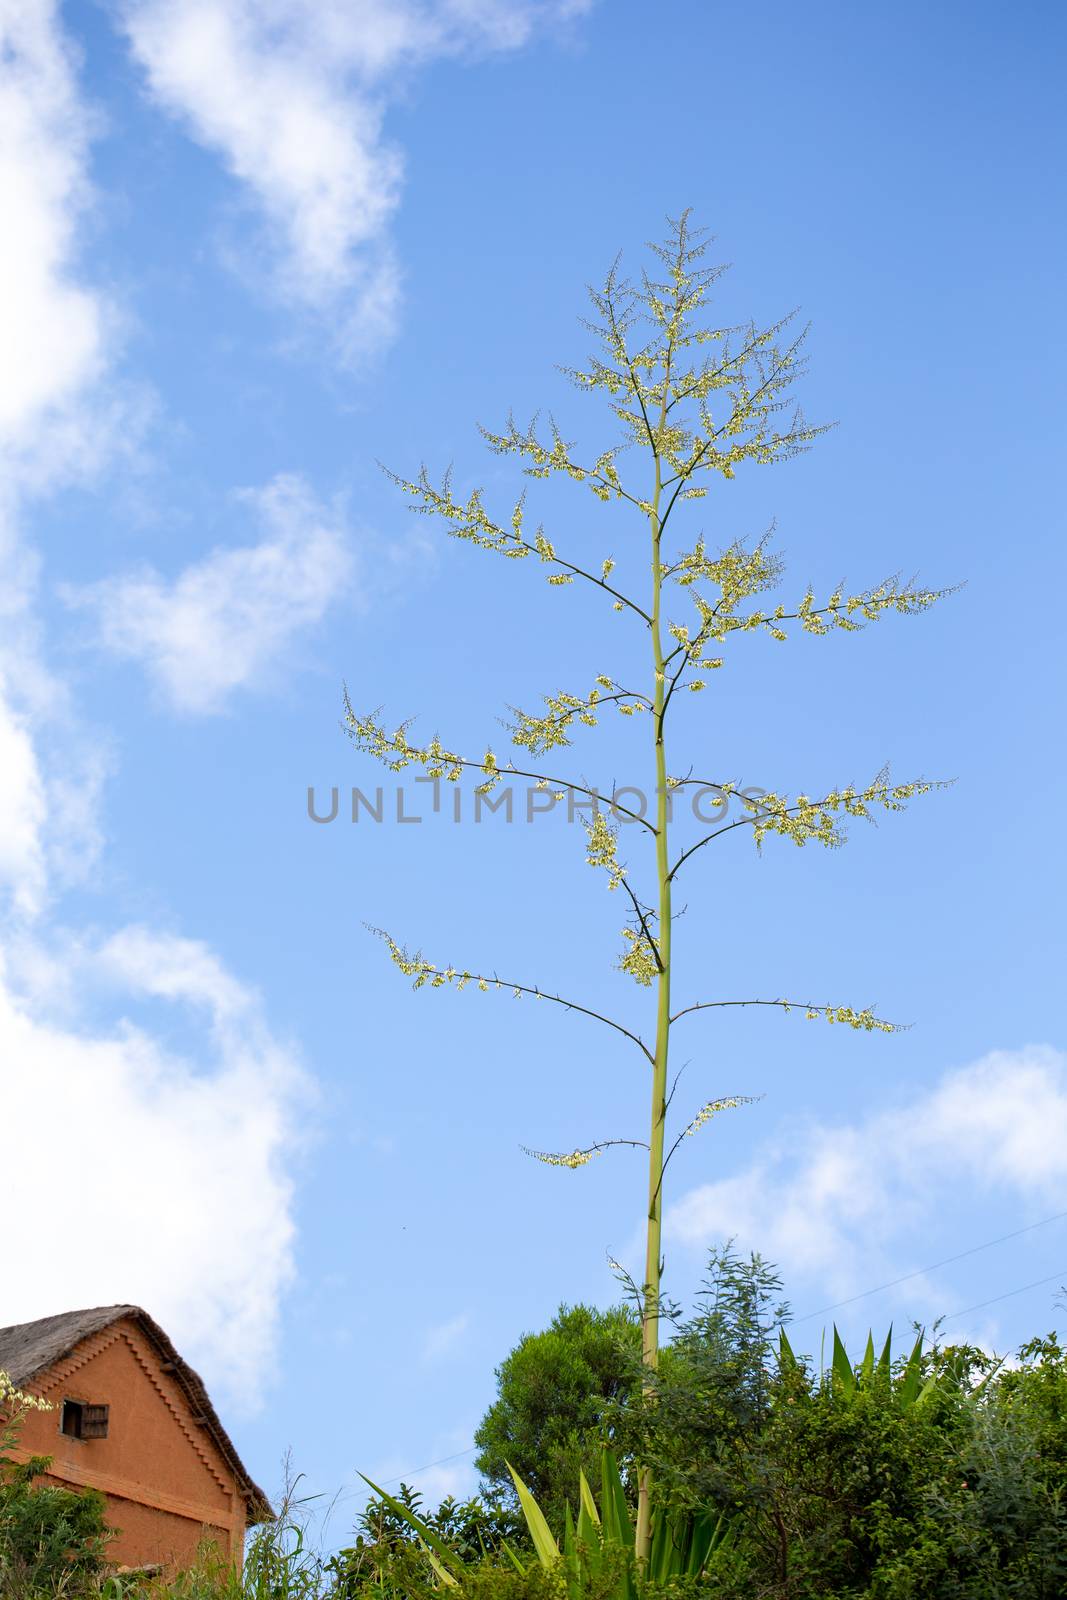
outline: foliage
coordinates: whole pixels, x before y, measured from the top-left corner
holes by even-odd
[[[1017,1367],[996,1371],[976,1394],[967,1393],[962,1404],[963,1424],[946,1472],[929,1487],[913,1537],[879,1573],[878,1600],[908,1600],[921,1596],[936,1600],[1058,1600],[1067,1590],[1067,1357],[1055,1334],[1032,1340],[1019,1351]]]
[[[376,1494],[358,1516],[356,1540],[329,1559],[324,1570],[333,1583],[337,1600],[344,1600],[369,1588],[407,1594],[417,1593],[430,1582],[421,1539],[412,1518],[465,1563],[485,1562],[512,1567],[504,1546],[525,1544],[525,1525],[517,1511],[490,1498],[474,1497],[462,1502],[449,1495],[433,1511],[423,1509],[421,1495],[408,1484],[402,1484],[395,1498]]]
[[[1011,1368],[970,1346],[924,1347],[921,1335],[909,1353],[893,1361],[889,1339],[878,1353],[870,1335],[861,1361],[853,1362],[835,1329],[829,1366],[820,1371],[775,1328],[771,1305],[779,1280],[756,1256],[739,1262],[729,1249],[713,1254],[703,1310],[681,1326],[656,1376],[656,1390],[620,1415],[620,1434],[651,1464],[659,1502],[677,1510],[698,1506],[735,1513],[735,1537],[709,1563],[708,1579],[718,1600],[793,1600],[1002,1600],[1050,1600],[1067,1592],[1067,1358],[1055,1337],[1030,1341]]]
[[[579,1471],[577,1520],[572,1516],[569,1504],[564,1507],[561,1540],[553,1533],[543,1511],[514,1469],[510,1468],[537,1562],[548,1574],[563,1573],[568,1600],[587,1600],[594,1595],[606,1595],[612,1600],[637,1600],[649,1585],[664,1586],[676,1580],[698,1579],[713,1553],[728,1546],[732,1531],[724,1516],[680,1514],[661,1510],[653,1520],[648,1559],[639,1566],[636,1560],[634,1523],[614,1454],[605,1447],[600,1452],[601,1499],[599,1509],[583,1471]],[[375,1489],[383,1501],[416,1531],[428,1562],[446,1589],[464,1591],[473,1567],[430,1526],[399,1501]],[[503,1547],[517,1574],[525,1577],[535,1563],[521,1559],[507,1543]]]
[[[473,1435],[479,1451],[474,1463],[491,1490],[517,1505],[509,1462],[554,1525],[561,1526],[565,1501],[573,1499],[580,1470],[591,1480],[599,1470],[599,1443],[611,1441],[601,1426],[609,1407],[630,1397],[639,1379],[634,1365],[640,1361],[640,1324],[632,1310],[622,1306],[603,1311],[583,1305],[561,1307],[545,1331],[525,1335],[496,1370],[497,1395]]]
[[[239,1570],[213,1539],[203,1539],[192,1565],[172,1575],[113,1577],[103,1589],[101,1600],[327,1600],[337,1592],[332,1581],[324,1575],[324,1560],[307,1538],[305,1509],[314,1497],[296,1497],[300,1476],[292,1477],[288,1456],[285,1463],[285,1484],[274,1520],[256,1526],[247,1538],[243,1569]]]
[[[795,844],[840,845],[848,818],[871,818],[877,809],[895,811],[936,784],[892,781],[884,770],[863,786],[832,784],[813,796],[773,791],[757,799],[741,794],[723,769],[700,775],[675,750],[672,724],[683,694],[702,692],[728,669],[738,635],[757,635],[784,643],[793,634],[853,633],[887,615],[922,613],[940,597],[939,592],[889,579],[848,592],[841,585],[821,597],[809,586],[795,602],[764,600],[782,576],[767,537],[710,551],[701,532],[677,535],[687,504],[730,482],[741,465],[770,465],[804,452],[822,430],[807,425],[790,397],[803,368],[803,334],[788,334],[789,317],[768,327],[703,325],[719,268],[704,264],[706,245],[690,227],[687,213],[674,221],[637,285],[622,279],[616,263],[592,299],[597,350],[582,369],[564,369],[579,391],[599,396],[620,431],[619,441],[591,459],[565,438],[556,423],[481,430],[486,445],[534,481],[558,477],[583,487],[619,514],[626,549],[621,563],[606,549],[563,551],[543,527],[529,527],[525,489],[504,516],[491,514],[479,489],[457,498],[450,476],[391,477],[419,511],[437,519],[450,535],[480,550],[541,567],[555,593],[579,583],[626,618],[636,646],[580,692],[558,688],[542,695],[543,711],[512,710],[511,738],[519,759],[502,762],[493,747],[468,757],[437,736],[419,742],[405,721],[392,729],[378,711],[358,712],[345,692],[346,729],[356,747],[396,772],[412,766],[428,778],[453,782],[473,773],[482,799],[513,773],[560,797],[592,803],[585,858],[628,903],[616,966],[649,995],[651,1042],[619,1020],[531,982],[460,964],[439,964],[379,930],[396,965],[420,988],[503,990],[560,1005],[599,1022],[638,1048],[650,1070],[648,1139],[606,1138],[568,1152],[528,1152],[553,1166],[576,1168],[611,1146],[642,1146],[648,1153],[646,1252],[640,1311],[645,1385],[651,1393],[659,1354],[662,1213],[665,1172],[680,1140],[747,1096],[718,1096],[703,1103],[666,1149],[672,1029],[687,1015],[729,1005],[766,1005],[866,1031],[896,1031],[869,1007],[713,994],[675,1008],[672,993],[675,882],[706,844],[743,827],[758,846],[775,835]],[[573,781],[539,764],[613,713],[644,725],[654,820],[622,804],[614,787]],[[676,845],[671,795],[689,784],[741,809],[739,820],[711,828],[684,849]],[[642,892],[619,853],[619,823],[631,822],[648,850],[653,886]],[[636,1547],[642,1562],[649,1552],[652,1479],[640,1463]]]
[[[767,1594],[811,1593],[841,1596],[864,1593],[880,1566],[911,1544],[929,1485],[947,1469],[959,1423],[948,1403],[904,1406],[892,1403],[892,1383],[857,1386],[845,1397],[830,1373],[821,1378],[795,1362],[776,1373],[768,1416],[755,1447],[740,1459],[736,1490],[745,1508],[742,1545],[746,1585],[754,1575]]]
[[[444,1589],[458,1600],[976,1600],[1060,1600],[1067,1590],[1067,1355],[1055,1334],[1031,1340],[1008,1365],[971,1346],[920,1345],[896,1359],[871,1339],[857,1361],[836,1335],[825,1369],[780,1337],[778,1275],[757,1257],[740,1260],[729,1248],[713,1253],[699,1310],[664,1349],[654,1398],[640,1390],[617,1403],[656,1473],[650,1561],[643,1568],[635,1558],[633,1505],[610,1453],[602,1455],[596,1498],[582,1473],[573,1507],[551,1524],[529,1492],[515,1480],[526,1536],[518,1539],[511,1509],[491,1502],[447,1500],[430,1512],[407,1485],[396,1498],[380,1492],[360,1516],[356,1543],[329,1557],[317,1553],[306,1538],[298,1501],[288,1489],[277,1522],[253,1531],[243,1575],[206,1545],[193,1568],[168,1579],[75,1577],[66,1569],[0,1582],[4,1600],[86,1599],[113,1600],[440,1600]]]
[[[71,1595],[86,1594],[104,1569],[106,1546],[111,1534],[105,1522],[106,1502],[104,1496],[91,1488],[77,1491],[55,1484],[38,1484],[33,1481],[48,1470],[52,1460],[49,1456],[36,1456],[18,1464],[4,1459],[0,1481],[0,1592],[9,1600],[42,1592]]]
[[[434,1510],[423,1510],[421,1493],[402,1482],[397,1497],[404,1507],[418,1516],[466,1560],[500,1551],[505,1540],[513,1542],[524,1537],[524,1525],[516,1507],[510,1507],[491,1495],[476,1496],[460,1502],[450,1495],[445,1497]],[[401,1540],[411,1543],[412,1527],[382,1500],[374,1498],[360,1514],[357,1525],[369,1541],[383,1547]]]
[[[51,1410],[51,1403],[17,1389],[6,1372],[0,1371],[0,1572],[0,1591],[7,1600],[30,1600],[39,1594],[76,1596],[90,1592],[103,1570],[108,1539],[112,1536],[104,1520],[106,1505],[103,1495],[91,1489],[76,1491],[54,1484],[34,1482],[52,1465],[50,1456],[32,1456],[21,1463],[6,1453],[17,1444],[20,1423],[29,1410]]]
[[[756,1254],[741,1260],[730,1245],[711,1251],[703,1286],[696,1292],[697,1311],[683,1322],[675,1307],[665,1306],[662,1315],[674,1325],[674,1336],[662,1352],[656,1371],[636,1403],[613,1405],[607,1418],[625,1454],[653,1464],[661,1501],[688,1510],[713,1505],[723,1510],[734,1502],[738,1458],[752,1447],[768,1417],[771,1393],[769,1372],[777,1350],[776,1335],[789,1307],[781,1298],[781,1278]]]

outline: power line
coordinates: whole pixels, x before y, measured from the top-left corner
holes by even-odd
[[[1057,1280],[1067,1278],[1067,1269],[995,1297],[950,1314],[941,1320],[946,1321],[995,1304],[1031,1289],[1048,1284]]]
[[[473,1453],[479,1446],[473,1445],[468,1448],[446,1457],[399,1475],[391,1479],[387,1479],[381,1487],[385,1487],[391,1484],[404,1482],[409,1478],[429,1470],[434,1467],[447,1463]]]
[[[838,1302],[790,1320],[790,1327],[831,1311],[842,1308],[995,1246],[1013,1239],[1067,1217],[1067,1210],[971,1247],[959,1253]],[[980,1303],[957,1311],[941,1319],[947,1321],[1000,1302],[1036,1287],[1067,1277],[1065,1270]],[[471,1454],[478,1447],[473,1445],[466,1449],[386,1480],[382,1487],[403,1482],[421,1473]]]
[[[449,1456],[410,1470],[384,1481],[379,1487],[386,1488],[393,1484],[401,1484],[416,1476],[433,1468],[461,1458],[474,1452],[479,1446],[473,1445]],[[366,1492],[360,1488],[354,1488],[336,1497],[339,1504],[355,1498]]]
[[[795,1325],[844,1307],[951,1264],[999,1244],[1019,1237],[1031,1231],[1067,1217],[1067,1210],[972,1247],[964,1251],[865,1291],[844,1300],[823,1307],[797,1318],[791,1319],[791,1325]]]

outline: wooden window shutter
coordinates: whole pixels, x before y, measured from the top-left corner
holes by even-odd
[[[104,1438],[108,1433],[109,1406],[102,1404],[85,1404],[83,1409],[81,1437],[85,1439]]]

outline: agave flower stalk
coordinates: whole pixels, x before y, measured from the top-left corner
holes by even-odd
[[[854,632],[886,615],[921,613],[944,594],[893,578],[850,593],[839,587],[819,598],[811,587],[791,605],[760,600],[782,577],[768,537],[711,551],[702,535],[678,544],[674,525],[689,503],[706,497],[710,481],[729,482],[741,465],[768,465],[805,451],[822,429],[808,426],[788,398],[802,367],[804,332],[785,340],[789,317],[770,327],[710,328],[695,324],[721,269],[701,265],[707,245],[693,234],[686,213],[654,251],[661,277],[644,272],[637,287],[620,279],[617,261],[600,290],[591,291],[600,348],[584,370],[567,370],[579,390],[604,396],[622,430],[622,441],[593,460],[579,460],[557,426],[480,430],[492,452],[513,458],[534,481],[562,474],[614,508],[648,552],[648,589],[629,589],[612,556],[560,551],[542,527],[528,528],[524,492],[504,519],[494,520],[477,489],[464,501],[454,495],[449,473],[436,483],[424,467],[416,480],[390,475],[419,511],[442,520],[451,535],[486,551],[542,565],[554,591],[579,584],[630,622],[629,653],[583,692],[561,690],[545,695],[543,712],[512,708],[511,738],[519,759],[501,760],[491,745],[480,756],[465,756],[435,737],[420,745],[405,722],[391,731],[378,713],[358,714],[345,690],[346,729],[356,746],[396,772],[413,765],[429,778],[452,783],[476,774],[479,799],[514,777],[588,805],[586,858],[630,904],[617,966],[656,1002],[650,1042],[629,1023],[522,977],[436,964],[379,929],[395,962],[417,988],[453,985],[536,997],[603,1025],[640,1051],[651,1077],[648,1139],[606,1138],[568,1152],[527,1152],[552,1165],[577,1169],[611,1146],[642,1146],[648,1153],[647,1224],[644,1281],[639,1290],[643,1362],[650,1391],[659,1350],[664,1175],[677,1146],[721,1111],[755,1097],[731,1094],[705,1100],[667,1149],[668,1077],[673,1029],[687,1016],[731,1006],[765,1006],[866,1031],[896,1031],[870,1008],[772,997],[696,997],[672,1012],[673,883],[707,845],[743,829],[758,847],[770,836],[831,847],[841,844],[848,817],[870,818],[876,808],[894,811],[938,786],[921,780],[894,783],[885,769],[864,786],[838,785],[815,797],[774,792],[748,797],[723,773],[696,776],[670,744],[672,716],[683,692],[699,694],[722,675],[737,635],[758,634],[783,643],[794,633]],[[656,804],[654,822],[614,794],[557,774],[555,754],[609,714],[647,721]],[[672,848],[672,796],[689,785],[714,795],[724,817],[687,845]],[[622,821],[651,848],[651,894],[640,892],[618,850]],[[646,1565],[651,1547],[651,1477],[639,1468],[635,1549]],[[616,461],[624,448],[643,461],[644,476],[623,479]],[[685,604],[685,621],[667,612],[675,597]]]

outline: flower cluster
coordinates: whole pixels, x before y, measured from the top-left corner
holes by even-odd
[[[412,764],[422,766],[429,777],[444,778],[452,782],[458,781],[465,766],[472,765],[456,753],[445,749],[436,734],[424,747],[413,744],[407,738],[408,723],[402,724],[390,734],[377,719],[376,712],[361,716],[354,711],[346,693],[345,698],[345,730],[358,749],[373,756],[392,771],[398,771]],[[486,752],[485,763],[496,766],[491,750]]]
[[[689,588],[699,581],[711,582],[719,590],[720,598],[717,609],[724,616],[733,613],[738,605],[755,594],[775,586],[781,575],[783,564],[780,557],[768,555],[768,539],[762,539],[749,550],[738,540],[715,558],[708,556],[705,540],[701,537],[691,551],[685,552],[665,574],[673,577],[679,587]]]
[[[564,369],[576,386],[585,391],[604,390],[631,443],[650,444],[677,486],[677,495],[692,498],[704,491],[689,482],[698,472],[716,471],[732,479],[736,465],[747,458],[766,464],[804,450],[821,429],[806,427],[798,410],[782,428],[774,420],[786,407],[786,393],[802,369],[803,332],[786,346],[777,342],[790,317],[768,327],[699,328],[692,324],[720,270],[699,265],[705,244],[690,247],[683,220],[678,257],[666,262],[668,279],[659,285],[646,279],[641,291],[619,280],[613,267],[601,291],[590,294],[600,320],[592,327],[600,340],[603,356],[594,355],[585,369]],[[653,326],[653,337],[631,353],[626,337],[639,319]],[[714,346],[706,356],[696,357],[699,347]],[[689,404],[688,421],[680,408]]]
[[[12,1405],[21,1409],[44,1411],[54,1409],[53,1402],[20,1390],[15,1385],[7,1372],[0,1368],[0,1409],[6,1410]]]
[[[787,1014],[795,1010],[802,1012],[807,1020],[825,1019],[829,1024],[840,1023],[858,1030],[883,1032],[889,1034],[903,1031],[906,1025],[894,1024],[876,1016],[871,1006],[858,1011],[851,1007],[818,1004],[778,998],[768,999],[702,1001],[686,1007],[671,1018],[672,1024],[686,1014],[713,1009],[736,1007],[743,1008],[754,1006],[780,1009]]]
[[[619,970],[628,973],[640,987],[649,987],[659,970],[649,938],[643,929],[628,926],[620,931],[627,946],[618,963]]]
[[[870,588],[849,594],[839,585],[820,606],[810,585],[794,611],[780,604],[771,609],[741,610],[746,600],[777,584],[782,566],[779,559],[768,557],[765,538],[750,549],[738,542],[716,557],[710,557],[702,538],[690,551],[683,553],[673,566],[663,569],[680,587],[690,589],[701,620],[697,631],[691,637],[689,628],[672,624],[670,631],[687,660],[705,666],[722,664],[701,659],[710,642],[724,640],[733,633],[763,631],[783,643],[789,637],[783,623],[799,622],[803,631],[822,636],[834,629],[854,631],[892,611],[906,616],[921,613],[952,591],[921,588],[893,576]],[[711,584],[719,593],[714,602],[692,587],[699,582]]]
[[[818,1020],[823,1018],[831,1024],[842,1023],[856,1030],[869,1031],[880,1031],[890,1034],[902,1031],[901,1026],[876,1017],[871,1007],[858,1011],[846,1006],[804,1006],[804,1013],[807,1020]],[[787,1004],[783,1007],[787,1011],[792,1008]]]
[[[449,534],[482,548],[495,551],[513,560],[534,556],[561,569],[549,575],[546,582],[555,587],[570,585],[577,575],[617,596],[612,608],[620,612],[628,604],[648,621],[644,612],[607,583],[616,563],[610,557],[603,560],[600,578],[561,558],[540,526],[530,539],[525,532],[525,496],[521,496],[513,507],[509,525],[495,522],[483,506],[481,489],[475,489],[465,502],[454,498],[451,487],[451,470],[445,473],[439,488],[434,486],[424,465],[417,480],[407,480],[393,473],[387,474],[403,491],[418,502],[412,509],[425,514],[439,516],[447,523]],[[617,481],[609,453],[588,471],[571,463],[564,466],[573,478],[588,479],[595,493],[604,499],[617,490]],[[548,454],[552,465],[559,464],[557,446]],[[547,476],[547,471],[535,470],[534,476]],[[646,514],[652,507],[641,505]],[[486,435],[491,441],[498,436]]]
[[[524,536],[525,499],[521,496],[513,508],[509,526],[505,527],[492,520],[482,504],[482,489],[474,489],[465,503],[453,497],[451,485],[451,468],[443,475],[440,488],[435,488],[424,465],[417,480],[406,480],[393,473],[387,473],[401,490],[419,502],[413,509],[425,514],[441,516],[449,525],[448,533],[485,549],[494,550],[513,558],[523,559],[529,555],[540,553],[536,544],[530,544]]]
[[[418,989],[428,984],[432,987],[440,987],[454,983],[460,991],[472,982],[476,982],[479,990],[486,991],[491,987],[504,988],[500,980],[490,980],[453,967],[439,968],[422,957],[420,952],[410,953],[382,929],[372,929],[387,945],[391,958],[404,974],[414,978],[413,988]]]
[[[798,847],[814,841],[834,849],[844,841],[843,820],[846,815],[871,820],[871,806],[877,806],[888,811],[901,811],[909,799],[946,787],[944,783],[919,781],[892,784],[884,772],[862,791],[850,785],[834,791],[816,802],[801,793],[792,799],[771,792],[756,799],[740,795],[741,804],[753,814],[753,836],[758,849],[768,834],[775,833],[792,840]],[[723,794],[733,792],[733,785],[722,786]]]
[[[607,821],[603,814],[598,811],[591,821],[585,823],[587,834],[587,860],[590,865],[604,869],[609,875],[609,890],[615,890],[625,877],[625,868],[617,859],[618,833]]]
[[[523,470],[526,476],[543,479],[561,471],[577,482],[586,484],[598,499],[605,501],[625,495],[613,462],[618,449],[605,451],[591,467],[582,467],[571,458],[571,444],[563,438],[554,420],[550,418],[551,445],[542,442],[537,435],[537,415],[533,418],[525,432],[518,428],[513,415],[509,413],[505,431],[498,434],[484,428],[479,429],[493,453],[515,455],[530,462]]]
[[[719,1112],[758,1102],[761,1096],[728,1096],[714,1099],[706,1103],[683,1131],[682,1137],[690,1136],[701,1128]]]
[[[17,1443],[20,1424],[27,1411],[45,1411],[55,1409],[52,1402],[19,1389],[5,1370],[0,1369],[0,1452],[10,1449]]]
[[[552,1153],[536,1151],[525,1146],[520,1146],[524,1153],[548,1165],[575,1169],[586,1164],[602,1152],[603,1146],[595,1146],[566,1153]]]
[[[533,715],[513,706],[509,708],[517,720],[512,729],[512,742],[537,756],[555,747],[568,745],[571,726],[576,721],[590,728],[597,725],[599,709],[611,702],[622,715],[630,715],[648,708],[647,697],[631,691],[624,691],[608,676],[599,674],[593,687],[584,698],[561,690],[557,694],[542,697],[548,710],[546,715]]]

